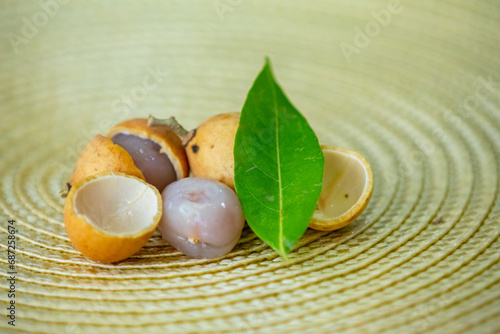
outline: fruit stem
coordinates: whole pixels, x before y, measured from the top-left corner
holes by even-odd
[[[66,198],[71,188],[71,187],[70,183],[66,183],[66,187],[64,189],[60,190],[59,194],[61,198]]]
[[[151,115],[149,115],[147,121],[147,125],[150,126],[158,126],[162,125],[170,127],[174,133],[176,133],[180,138],[182,140],[187,136],[188,132],[185,128],[182,127],[173,116],[166,119],[159,119]]]

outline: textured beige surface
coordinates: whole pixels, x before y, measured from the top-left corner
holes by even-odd
[[[305,332],[368,333],[500,333],[500,210],[499,197],[500,135],[500,7],[499,1],[402,1],[399,10],[378,32],[372,13],[388,9],[388,1],[226,1],[204,2],[179,1],[109,2],[73,1],[50,7],[46,22],[39,1],[1,1],[0,10],[0,262],[2,315],[7,305],[6,262],[7,219],[17,220],[17,325],[14,332],[2,316],[0,332],[77,333]],[[174,115],[190,129],[215,113],[239,110],[266,54],[270,56],[281,85],[317,131],[321,142],[360,151],[371,164],[375,178],[373,199],[364,214],[348,227],[332,233],[308,231],[286,264],[247,230],[236,248],[222,260],[190,260],[166,245],[157,234],[137,256],[116,265],[92,264],[74,251],[65,233],[62,218],[63,200],[57,196],[86,142],[96,133],[106,133],[112,124],[124,119],[153,113],[160,118]],[[356,27],[366,28],[373,29],[368,43],[356,38]],[[357,43],[359,49],[347,60],[340,47]],[[24,30],[26,39],[16,46],[8,38],[21,38]],[[224,14],[214,8],[214,4],[229,4]],[[28,23],[35,19],[39,27],[31,30]],[[129,106],[119,101],[130,96]]]

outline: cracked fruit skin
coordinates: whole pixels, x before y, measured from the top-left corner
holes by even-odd
[[[66,199],[64,210],[64,220],[66,232],[74,247],[87,258],[93,261],[104,262],[115,262],[123,260],[131,256],[147,243],[158,225],[162,212],[161,196],[156,188],[139,178],[121,173],[105,171],[82,179],[73,185]]]
[[[87,145],[80,155],[76,165],[75,169],[69,182],[70,186],[72,186],[81,179],[104,171],[111,171],[124,173],[145,180],[144,176],[141,171],[137,168],[128,152],[118,145],[116,145],[108,138],[101,135],[96,135]]]
[[[194,130],[190,132],[185,143],[187,156],[191,170],[194,176],[214,179],[225,184],[234,190],[234,157],[233,152],[236,132],[239,124],[240,112],[233,112],[215,115],[201,124]]]
[[[234,248],[240,237],[245,221],[243,216],[241,204],[235,192],[225,185],[213,179],[190,177],[175,182],[169,185],[162,193],[164,212],[158,227],[163,237],[171,245],[188,256],[196,258],[211,258],[223,256]]]
[[[177,134],[168,125],[160,125],[148,126],[148,119],[136,118],[122,122],[112,127],[107,135],[115,144],[121,145],[129,154],[134,162],[135,166],[139,168],[147,181],[157,187],[161,192],[167,185],[176,180],[184,178],[189,175],[189,166],[187,157],[181,140]]]

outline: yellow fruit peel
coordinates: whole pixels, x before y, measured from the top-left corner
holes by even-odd
[[[186,152],[191,170],[194,176],[211,178],[228,185],[231,189],[235,190],[234,179],[234,158],[233,154],[235,137],[239,122],[240,112],[233,112],[215,115],[199,125],[197,129],[192,132],[186,143]]]
[[[370,167],[366,160],[358,153],[344,149],[326,145],[322,145],[325,161],[323,187],[317,206],[317,208],[309,227],[317,230],[328,231],[339,229],[347,225],[355,219],[364,211],[368,204],[372,194],[373,186],[373,175]]]
[[[82,179],[73,185],[66,199],[64,211],[64,221],[67,234],[75,248],[90,260],[102,262],[115,262],[123,260],[131,256],[147,243],[157,227],[162,214],[162,205],[161,196],[156,188],[139,178],[121,173],[105,171]]]
[[[187,157],[181,140],[177,134],[168,125],[162,125],[148,126],[148,119],[136,118],[119,123],[111,128],[107,135],[109,139],[118,134],[129,134],[150,140],[161,146],[160,153],[165,153],[170,160],[176,172],[177,179],[180,179],[189,176],[189,167]]]
[[[110,171],[122,173],[137,177],[145,181],[145,179],[142,173],[135,165],[132,158],[129,153],[118,145],[116,145],[108,138],[101,135],[96,135],[88,144],[82,152],[77,162],[75,169],[69,182],[71,186],[83,178],[105,171]]]

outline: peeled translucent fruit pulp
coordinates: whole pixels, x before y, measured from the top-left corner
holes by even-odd
[[[319,230],[328,231],[338,229],[348,224],[360,215],[366,207],[371,197],[373,186],[373,177],[371,169],[369,165],[363,157],[358,153],[335,147],[322,145],[325,161],[323,187],[317,206],[317,208],[309,227]]]
[[[67,234],[76,249],[91,260],[103,262],[115,262],[128,258],[139,250],[149,239],[158,225],[162,212],[161,196],[156,188],[138,178],[121,173],[103,172],[82,179],[73,185],[66,199],[64,214],[64,220]]]
[[[118,134],[112,137],[113,143],[117,144],[128,152],[132,158],[136,167],[142,172],[147,182],[153,185],[160,190],[162,190],[169,184],[177,179],[176,172],[170,160],[165,153],[160,153],[161,146],[148,139],[142,138],[137,136],[124,134]]]
[[[134,162],[144,175],[146,181],[156,186],[161,192],[165,186],[174,181],[189,176],[189,171],[188,162],[184,148],[181,140],[171,127],[164,125],[159,125],[149,126],[147,119],[137,118],[122,122],[112,127],[107,136],[115,143],[123,147],[125,151],[129,153]]]
[[[230,251],[236,244],[240,237],[244,224],[244,219],[240,202],[234,191],[224,184],[215,180],[193,177],[183,179],[170,184],[162,193],[164,212],[159,225],[159,229],[164,239],[175,248],[189,256],[197,258],[210,258],[222,256]]]

